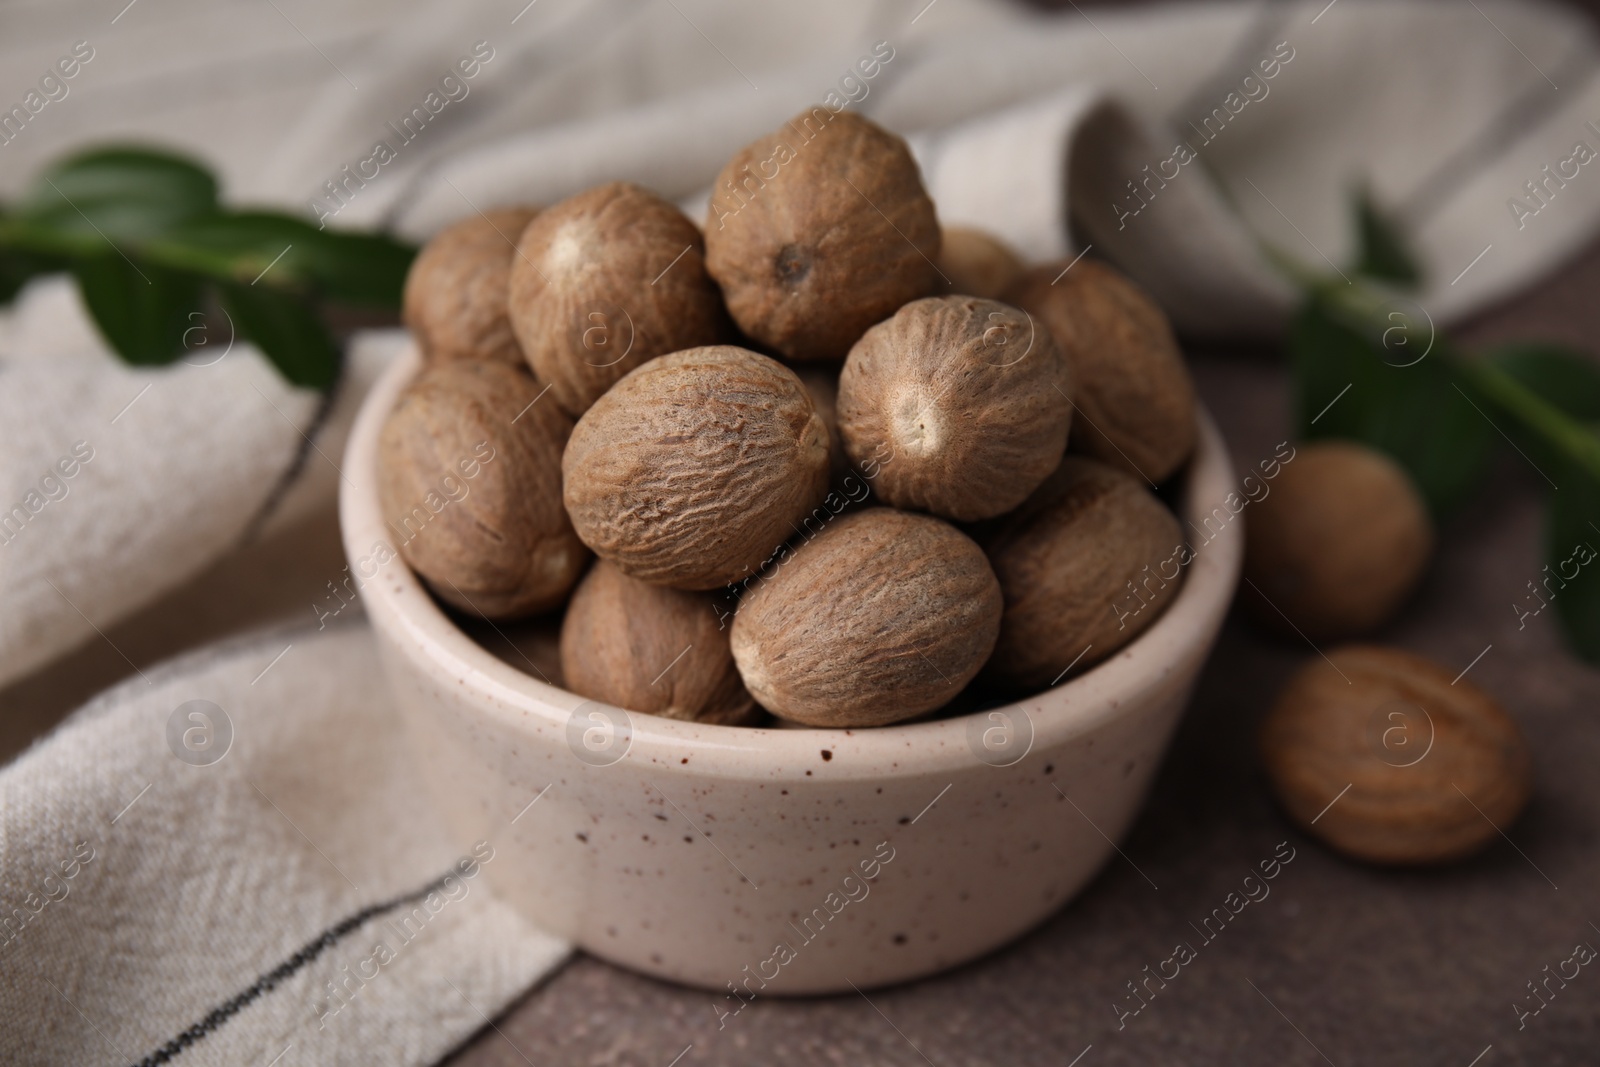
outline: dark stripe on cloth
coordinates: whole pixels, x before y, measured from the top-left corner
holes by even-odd
[[[200,1020],[139,1061],[134,1067],[153,1067],[170,1062],[184,1050],[216,1030],[237,1013],[315,960],[329,948],[372,919],[427,896],[443,887],[447,879],[457,874],[453,865],[449,872],[418,890],[362,909],[326,929],[277,966],[259,977],[247,988],[209,1012]]]

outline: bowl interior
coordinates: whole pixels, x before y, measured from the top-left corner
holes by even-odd
[[[867,729],[798,729],[721,726],[685,722],[615,709],[631,731],[631,755],[673,764],[692,755],[699,774],[714,777],[781,777],[787,768],[815,768],[818,748],[833,751],[826,766],[829,777],[882,777],[887,773],[923,774],[972,764],[972,738],[995,723],[994,712],[1004,712],[1028,731],[1034,746],[1060,743],[1091,729],[1122,708],[1150,697],[1177,669],[1205,656],[1238,581],[1243,547],[1243,517],[1230,460],[1214,423],[1202,407],[1198,412],[1199,440],[1175,503],[1193,553],[1179,592],[1156,623],[1112,657],[1074,677],[1014,703],[969,714]],[[342,536],[365,604],[376,625],[391,628],[411,654],[427,658],[430,672],[478,693],[484,714],[502,717],[509,723],[564,728],[578,708],[605,707],[514,668],[471,639],[436,603],[396,553],[377,500],[376,438],[399,392],[421,367],[414,347],[386,371],[363,402],[347,447],[340,505]],[[382,544],[394,558],[377,564]]]

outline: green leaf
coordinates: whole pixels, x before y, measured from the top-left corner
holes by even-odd
[[[204,309],[200,282],[191,276],[151,265],[137,266],[111,251],[102,255],[83,259],[73,264],[73,271],[85,303],[104,338],[127,362],[138,365],[158,365],[170,362],[181,354],[184,332],[191,324],[190,314]]]
[[[310,288],[334,300],[387,307],[399,307],[402,284],[416,250],[384,236],[320,231],[302,219],[270,212],[243,212],[206,216],[181,225],[166,238],[173,245],[237,258],[233,280],[279,288]]]
[[[20,289],[32,278],[39,275],[65,269],[68,263],[59,257],[8,246],[0,239],[0,305],[9,303]],[[4,233],[12,219],[7,212],[0,210],[0,234]]]
[[[322,235],[303,221],[284,215],[262,212],[212,214],[187,221],[166,234],[161,245],[166,252],[215,261],[220,280],[234,281],[260,288],[311,290],[311,277],[305,264],[316,253],[310,245]]]
[[[1600,421],[1600,363],[1588,355],[1553,344],[1525,342],[1502,345],[1486,352],[1485,356],[1550,403],[1571,415],[1585,421]]]
[[[1600,478],[1569,457],[1552,438],[1519,420],[1511,420],[1508,431],[1530,460],[1556,484],[1549,497],[1545,536],[1546,568],[1534,583],[1536,589],[1524,591],[1519,611],[1539,609],[1541,599],[1552,602],[1572,651],[1591,663],[1600,663],[1600,565],[1596,565],[1600,536]],[[1560,346],[1535,342],[1502,345],[1483,357],[1548,404],[1583,424],[1582,429],[1594,434],[1600,417],[1600,367],[1593,358]]]
[[[219,287],[221,299],[241,336],[257,345],[292,384],[320,389],[330,387],[338,376],[340,361],[338,348],[320,318],[308,303],[292,295],[260,285],[221,283]]]
[[[320,290],[331,299],[357,304],[396,309],[400,307],[404,281],[418,249],[384,235],[326,231],[317,233],[320,241],[306,268]]]
[[[0,305],[9,303],[26,282],[35,276],[61,270],[64,265],[53,258],[0,248]]]
[[[1502,345],[1483,354],[1487,363],[1501,370],[1549,405],[1583,423],[1600,421],[1600,364],[1587,355],[1554,345],[1534,342]],[[1553,475],[1553,470],[1569,461],[1559,442],[1516,417],[1503,424],[1506,431],[1536,467]]]
[[[386,236],[321,231],[299,217],[268,211],[231,212],[219,206],[217,182],[202,165],[173,153],[113,146],[80,153],[51,166],[33,183],[14,210],[0,212],[0,303],[9,298],[27,278],[47,268],[72,270],[91,313],[108,342],[128,361],[143,364],[166,363],[178,357],[209,285],[214,282],[241,335],[256,343],[292,383],[325,388],[337,378],[340,353],[316,312],[319,299],[397,309],[415,249]]]
[[[25,193],[15,212],[21,218],[73,234],[93,233],[115,245],[157,235],[185,220],[218,211],[217,182],[202,166],[176,154],[115,146],[76,154],[46,169]]]
[[[1355,270],[1365,276],[1411,285],[1420,283],[1422,275],[1420,267],[1399,232],[1398,227],[1377,208],[1368,189],[1362,187],[1355,195],[1355,208],[1359,254]]]
[[[1430,338],[1394,335],[1395,325],[1376,338],[1354,328],[1313,295],[1292,323],[1289,345],[1295,374],[1297,419],[1301,435],[1307,438],[1343,438],[1363,442],[1390,455],[1409,472],[1436,517],[1446,515],[1476,488],[1498,435],[1481,410],[1474,408],[1464,378],[1449,365],[1438,345],[1419,356],[1412,351]]]
[[[1554,473],[1560,487],[1551,494],[1546,524],[1546,569],[1533,584],[1537,589],[1520,591],[1523,601],[1517,612],[1540,610],[1541,599],[1552,602],[1573,652],[1589,662],[1600,664],[1600,558],[1600,482],[1573,464],[1559,466]]]

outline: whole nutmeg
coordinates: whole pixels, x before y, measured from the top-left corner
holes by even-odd
[[[840,377],[838,401],[839,429],[847,455],[855,464],[877,463],[875,484],[886,503],[968,521],[993,517],[1015,508],[1061,463],[1071,421],[1067,366],[1048,332],[1026,313],[995,301],[965,296],[930,297],[907,304],[891,318],[871,328],[851,350]]]
[[[714,589],[755,570],[795,533],[795,523],[824,499],[829,475],[828,434],[808,393],[794,373],[768,357],[734,346],[707,346],[663,356],[636,369],[600,398],[577,423],[562,459],[565,505],[581,540],[632,578],[684,589]]]
[[[940,279],[933,261],[939,250],[939,230],[932,203],[922,185],[919,171],[904,141],[856,113],[817,106],[738,152],[715,181],[706,224],[706,267],[721,286],[734,320],[747,336],[791,359],[841,359],[861,333],[908,301],[933,293]]]
[[[588,572],[573,595],[562,624],[560,642],[561,668],[568,688],[582,696],[633,711],[704,723],[741,724],[753,718],[756,705],[741,680],[730,653],[728,631],[712,596],[655,586],[633,579],[602,559]]]
[[[401,556],[441,599],[458,608],[492,619],[514,618],[559,606],[582,573],[588,556],[561,506],[560,461],[572,422],[549,402],[537,403],[541,390],[525,369],[495,362],[468,360],[427,365],[399,396],[380,433],[378,463],[380,505]]]
[[[1397,649],[1356,645],[1337,649],[1309,663],[1292,677],[1263,723],[1260,736],[1262,756],[1276,796],[1291,818],[1309,833],[1350,857],[1381,864],[1429,864],[1460,858],[1482,849],[1517,817],[1531,794],[1531,762],[1527,747],[1514,722],[1487,694],[1423,658]]]
[[[948,226],[943,228],[939,254],[935,262],[947,280],[945,287],[951,293],[995,299],[1000,299],[1025,270],[1025,265],[1013,250],[998,238],[984,230],[966,227]]]
[[[1353,442],[1329,441],[1299,446],[1271,484],[1269,494],[1252,505],[1246,530],[1245,576],[1256,587],[1247,602],[1264,623],[1283,630],[1286,621],[1312,640],[1344,638],[1372,630],[1393,615],[1414,590],[1430,558],[1434,541],[1432,524],[1422,499],[1403,470],[1384,454]]]
[[[1055,263],[1028,270],[1003,298],[1041,318],[1063,351],[1074,374],[1074,399],[1078,412],[1072,448],[1156,484],[1168,479],[1191,456],[1197,437],[1194,386],[1165,314],[1145,292],[1116,270],[1095,260],[1083,259],[1075,264]]]
[[[812,540],[801,543],[742,600],[732,626],[732,653],[748,689],[764,707],[783,718],[819,727],[873,727],[911,718],[950,702],[982,667],[994,645],[1001,614],[1001,590],[980,548],[962,533],[940,520],[887,508],[874,508],[837,518]]]
[[[522,367],[524,358],[507,315],[507,296],[512,261],[520,234],[538,209],[512,206],[476,214],[442,230],[425,245],[411,264],[403,291],[403,320],[417,341],[424,356],[430,360],[491,359]]]
[[[1181,588],[1182,569],[1192,558],[1182,541],[1180,525],[1170,511],[1134,477],[1096,461],[1071,455],[1019,509],[978,533],[1000,582],[1006,604],[999,639],[985,674],[994,685],[1009,692],[1033,692],[1054,684],[1071,668],[1084,668],[1107,658],[1154,623]]]
[[[573,196],[541,213],[523,232],[511,270],[509,296],[511,322],[528,361],[539,380],[548,384],[557,403],[574,416],[582,414],[600,395],[632,369],[657,355],[720,341],[727,330],[719,290],[706,274],[701,233],[676,207],[640,186],[614,181]]]

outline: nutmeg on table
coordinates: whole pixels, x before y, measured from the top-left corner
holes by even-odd
[[[1261,727],[1260,746],[1268,776],[1282,806],[1296,823],[1340,852],[1368,862],[1393,865],[1433,864],[1466,857],[1490,843],[1518,816],[1530,798],[1532,777],[1529,750],[1515,723],[1494,700],[1470,682],[1413,653],[1375,646],[1355,645],[1329,649],[1325,658],[1313,658],[1289,680]]]
[[[1431,555],[1434,542],[1433,524],[1420,494],[1397,463],[1371,448],[1351,442],[1329,441],[1298,446],[1293,460],[1283,466],[1270,494],[1254,505],[1247,528],[1245,575],[1251,584],[1244,602],[1266,626],[1301,633],[1314,640],[1343,639],[1369,633],[1390,619],[1416,589]]]
[[[884,725],[936,712],[972,683],[1001,699],[1039,690],[1103,658],[1151,625],[1178,591],[1181,573],[1130,614],[1113,605],[1180,541],[1176,520],[1148,486],[1180,473],[1195,443],[1194,391],[1162,312],[1127,279],[1093,260],[1026,267],[998,240],[978,230],[941,227],[905,141],[856,114],[813,108],[737,153],[721,174],[703,232],[673,206],[640,186],[611,182],[547,207],[502,209],[443,231],[418,258],[406,290],[406,317],[426,361],[383,432],[383,505],[391,518],[427,515],[399,551],[444,603],[498,620],[567,607],[560,646],[564,684],[581,695],[647,713],[737,725],[763,709],[792,722],[830,728]],[[495,451],[464,495],[426,496],[479,439]],[[579,585],[590,551],[599,558]]]

